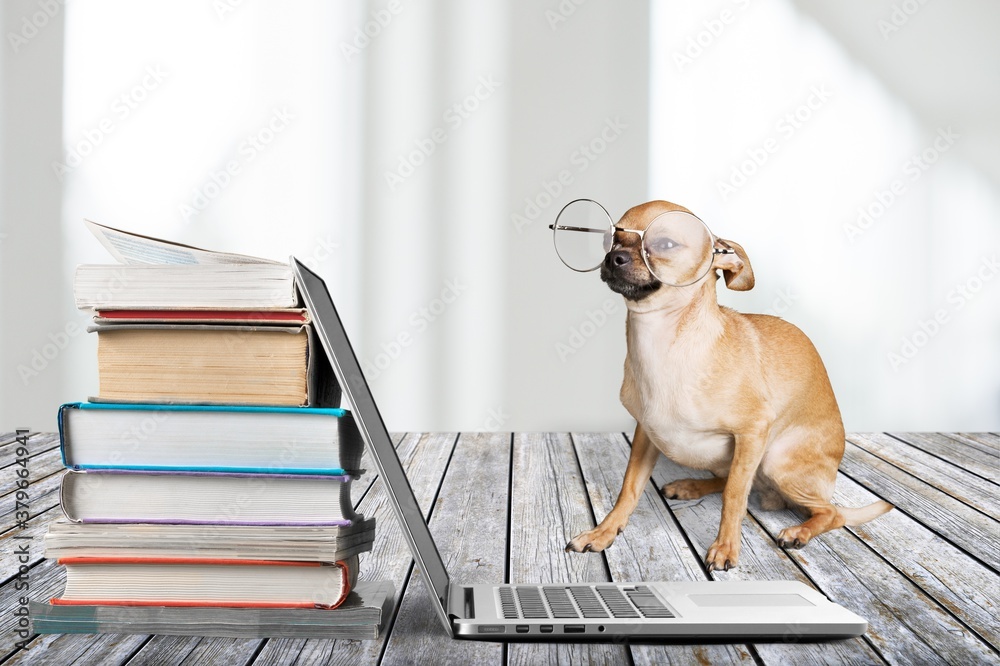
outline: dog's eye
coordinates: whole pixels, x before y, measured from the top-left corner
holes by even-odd
[[[680,246],[680,244],[669,238],[663,237],[659,237],[648,244],[648,249],[650,253],[657,254],[666,252]]]

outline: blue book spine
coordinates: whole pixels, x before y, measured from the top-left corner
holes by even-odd
[[[347,410],[336,408],[224,405],[184,405],[74,402],[61,405],[58,412],[58,430],[60,441],[60,454],[63,466],[72,470],[118,470],[140,472],[185,472],[200,473],[344,476],[352,473],[357,474],[360,470],[347,470],[343,468],[286,468],[148,465],[99,465],[77,464],[70,462],[67,453],[66,421],[68,409],[118,411],[151,411],[170,412],[273,413],[323,415],[340,418],[348,415]]]

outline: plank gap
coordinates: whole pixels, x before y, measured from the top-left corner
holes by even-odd
[[[898,511],[920,524],[940,538],[956,548],[972,559],[985,567],[995,574],[1000,574],[996,568],[959,543],[930,525],[912,512],[901,507],[895,502],[888,499],[876,489],[868,486],[860,479],[840,468],[839,473],[850,479],[880,499],[894,505],[893,511]]]
[[[936,596],[908,574],[866,540],[859,535],[853,527],[844,526],[845,531],[850,534],[877,557],[883,561],[903,578],[911,583],[920,593],[924,595],[971,634],[977,638],[1000,657],[1000,651],[990,641],[945,604],[940,601]],[[900,621],[915,630],[914,634],[921,635],[921,629],[907,622],[905,618],[899,617]],[[936,648],[923,641],[931,649],[937,652]]]
[[[578,449],[576,437],[573,433],[569,433],[570,447],[572,451],[578,474],[584,485],[584,490],[586,491],[587,479],[582,466]],[[600,557],[608,580],[615,583],[607,557],[606,551],[600,551]],[[586,503],[592,520],[592,524],[596,527],[598,523],[590,493],[585,491]],[[628,654],[631,666],[634,666],[631,656],[630,650]]]
[[[849,435],[847,442],[889,465],[905,473],[910,477],[936,489],[992,521],[997,522],[997,516],[990,514],[976,503],[977,498],[987,504],[990,498],[989,493],[994,492],[995,484],[984,487],[977,483],[980,477],[957,465],[939,458],[902,440],[888,435],[892,440],[901,442],[918,453],[912,460],[900,459],[895,460],[884,451],[885,443],[880,441],[876,437],[857,435]],[[919,457],[925,456],[940,460],[943,464],[943,469],[937,469]],[[925,472],[925,474],[917,474],[912,468]]]

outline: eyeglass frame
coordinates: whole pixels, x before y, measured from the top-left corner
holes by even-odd
[[[591,269],[577,269],[567,263],[563,258],[556,244],[556,232],[560,230],[607,234],[608,230],[601,230],[592,228],[558,225],[558,219],[567,208],[576,202],[587,202],[595,204],[604,211],[609,221],[612,241],[615,233],[620,232],[634,233],[639,235],[640,245],[644,263],[652,276],[659,282],[668,286],[677,287],[684,287],[692,285],[703,278],[709,273],[715,256],[736,253],[733,248],[716,248],[715,243],[720,239],[714,234],[703,220],[692,213],[684,211],[666,211],[656,216],[653,221],[664,215],[671,213],[681,213],[692,217],[702,224],[711,239],[712,247],[711,255],[713,259],[704,273],[689,283],[675,285],[665,282],[658,277],[650,264],[648,252],[643,241],[647,229],[629,229],[617,227],[613,221],[609,212],[597,201],[585,197],[568,202],[557,215],[556,222],[547,226],[553,230],[553,246],[559,259],[565,266],[576,272],[590,272],[599,269],[604,262],[603,260]],[[606,255],[617,246],[612,242],[611,248],[606,251]]]

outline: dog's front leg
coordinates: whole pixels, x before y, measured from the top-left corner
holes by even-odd
[[[757,432],[735,435],[734,453],[729,474],[723,490],[723,505],[718,536],[707,552],[706,563],[709,570],[727,570],[737,566],[741,540],[741,525],[747,511],[748,496],[758,467],[762,458],[767,439],[767,429],[764,428]]]
[[[620,493],[613,508],[596,528],[582,533],[573,538],[566,546],[565,551],[584,552],[588,551],[599,552],[608,547],[625,527],[651,477],[659,452],[646,435],[641,426],[637,425],[633,439],[630,456]]]

